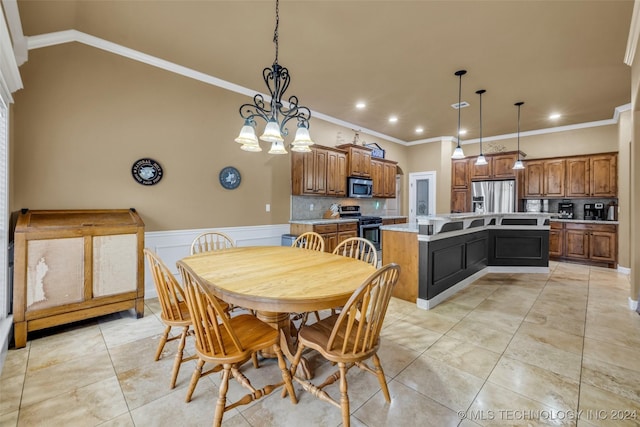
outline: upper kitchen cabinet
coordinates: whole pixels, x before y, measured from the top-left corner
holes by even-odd
[[[346,171],[347,163],[346,152],[329,147],[314,145],[309,153],[292,152],[291,158],[292,174],[292,195],[338,196],[346,196]]]
[[[353,176],[371,178],[371,161],[372,157],[371,154],[372,150],[369,148],[352,144],[345,144],[336,147],[347,151],[347,172],[348,176]]]
[[[373,158],[371,160],[371,175],[373,183],[373,197],[388,198],[395,198],[397,162],[383,159]]]
[[[467,158],[463,159],[458,159],[452,160],[452,189],[468,189],[469,187],[470,176],[469,173],[469,162]]]
[[[565,179],[565,159],[550,159],[544,160],[527,161],[525,164],[524,195],[525,198],[544,198],[565,197],[564,189]]]
[[[478,157],[472,157],[468,159],[469,164],[471,180],[489,180],[493,179],[497,180],[508,179],[516,179],[516,173],[512,168],[518,156],[518,152],[506,152],[508,153],[486,154],[487,165],[476,165],[475,162]]]
[[[595,155],[577,156],[549,159],[544,159],[526,162],[525,185],[525,192],[524,197],[571,197],[575,198],[586,197],[617,197],[617,153],[605,153]]]

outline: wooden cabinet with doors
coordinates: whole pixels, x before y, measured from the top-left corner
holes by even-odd
[[[336,147],[347,151],[347,172],[348,176],[354,176],[367,178],[371,178],[371,154],[372,150],[369,148],[353,144],[345,144]]]
[[[566,197],[617,197],[617,153],[605,153],[596,155],[573,157],[567,158]]]
[[[553,159],[529,161],[525,162],[524,195],[525,198],[545,198],[564,197],[565,177],[565,159]]]
[[[409,222],[407,217],[397,217],[395,218],[383,218],[382,221],[382,225],[386,225],[401,224]]]
[[[314,145],[309,153],[292,152],[291,157],[292,195],[335,196],[346,196],[346,152],[329,147]]]
[[[348,238],[353,237],[357,237],[358,231],[357,221],[338,221],[336,222],[331,222],[318,224],[294,223],[290,224],[290,231],[292,234],[299,235],[305,232],[313,231],[319,234],[323,237],[325,244],[325,252],[332,252],[339,243]]]
[[[139,318],[144,315],[144,223],[134,209],[104,210],[24,210],[18,215],[14,237],[15,253],[13,291],[13,311],[15,344],[16,348],[24,347],[29,332],[134,308]]]
[[[470,180],[491,180],[516,179],[516,172],[513,168],[513,166],[518,157],[518,152],[505,152],[507,153],[486,154],[487,165],[476,165],[477,156],[468,158],[468,162],[470,171]],[[521,151],[521,157],[526,156]]]
[[[603,224],[568,222],[550,221],[550,257],[559,260],[566,260],[597,265],[604,265],[615,269],[617,261],[617,224]]]
[[[452,175],[451,180],[452,184],[451,201],[451,213],[466,212],[470,210],[470,201],[471,197],[470,186],[469,159],[454,159],[452,162]]]
[[[371,161],[371,175],[373,183],[373,197],[388,198],[395,198],[396,194],[396,178],[397,162],[383,159],[372,158]]]

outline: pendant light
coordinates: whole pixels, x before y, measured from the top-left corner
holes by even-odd
[[[460,145],[460,131],[461,97],[461,84],[462,76],[468,72],[465,70],[460,70],[453,73],[459,77],[459,95],[457,107],[458,107],[458,116],[457,139],[457,146],[454,151],[451,157],[453,159],[461,159],[465,157],[462,149]]]
[[[513,168],[511,169],[518,170],[525,169],[525,168],[520,158],[520,112],[521,106],[525,103],[523,102],[518,102],[514,104],[514,105],[518,107],[518,114],[517,137],[517,160],[514,164]]]
[[[488,165],[485,156],[483,155],[482,144],[482,96],[487,90],[482,89],[475,92],[479,95],[479,104],[480,116],[479,118],[480,126],[479,125],[480,130],[479,140],[480,146],[480,154],[477,158],[475,164],[479,166],[484,165]]]
[[[260,136],[260,140],[271,143],[270,154],[287,154],[284,144],[284,137],[288,135],[287,122],[294,119],[297,121],[297,130],[291,146],[291,151],[306,152],[311,152],[310,146],[314,144],[309,135],[309,122],[311,115],[309,108],[299,105],[298,98],[294,95],[290,96],[287,102],[283,100],[284,93],[287,89],[291,79],[288,69],[278,64],[278,55],[279,45],[278,41],[279,17],[279,0],[276,0],[275,15],[275,26],[273,40],[275,47],[275,59],[271,67],[263,69],[263,79],[269,91],[270,101],[266,102],[262,94],[256,94],[253,98],[253,104],[243,104],[240,108],[240,115],[245,121],[239,136],[234,140],[242,145],[240,149],[251,152],[262,152],[255,130],[256,123],[255,118],[259,117],[267,122],[264,133]]]

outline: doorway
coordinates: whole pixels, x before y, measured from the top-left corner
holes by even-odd
[[[409,219],[410,223],[415,223],[417,218],[421,216],[434,215],[436,211],[436,171],[410,173],[409,178]]]

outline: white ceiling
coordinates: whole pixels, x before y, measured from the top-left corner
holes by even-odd
[[[630,103],[630,68],[623,63],[633,6],[633,0],[567,1],[510,0],[434,1],[344,1],[280,0],[279,63],[288,68],[293,79],[285,97],[293,95],[313,111],[352,123],[358,128],[369,129],[405,142],[456,134],[457,112],[451,106],[458,99],[458,79],[453,73],[459,69],[469,70],[462,80],[462,100],[472,104],[461,111],[462,127],[470,131],[462,139],[477,139],[479,130],[478,89],[488,90],[483,96],[483,137],[513,133],[517,124],[516,101],[523,101],[521,131],[526,131],[612,119],[615,107]],[[275,19],[275,1],[187,1],[153,0],[87,1],[31,0],[18,2],[24,35],[31,36],[74,29],[260,92],[265,92],[261,69],[271,66],[276,52],[272,41]],[[563,115],[557,122],[547,119],[553,111]],[[356,101],[367,102],[367,109],[356,110]],[[413,130],[420,125],[426,130],[419,136]],[[399,117],[393,125],[387,119],[391,114]]]

